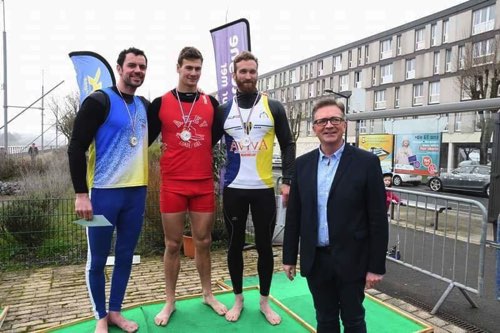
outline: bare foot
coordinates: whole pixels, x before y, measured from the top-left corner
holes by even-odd
[[[236,294],[235,302],[233,306],[230,310],[226,312],[225,316],[226,320],[232,322],[236,322],[239,318],[243,309],[243,298],[241,294],[237,295]]]
[[[156,315],[154,320],[156,325],[161,326],[166,326],[171,316],[176,309],[175,306],[175,302],[166,302],[162,310]]]
[[[227,307],[213,296],[213,294],[210,294],[206,296],[203,296],[203,303],[209,306],[219,315],[223,315],[227,313],[228,311]]]
[[[268,322],[272,325],[276,325],[280,324],[281,320],[281,318],[276,312],[272,310],[266,297],[266,301],[261,299],[260,304],[260,309],[262,313],[265,317]]]
[[[108,321],[107,317],[105,317],[103,318],[98,320],[96,325],[95,332],[93,333],[108,333]]]
[[[132,333],[137,331],[139,327],[138,328],[138,324],[132,321],[128,320],[124,317],[122,316],[121,312],[115,311],[110,311],[107,317],[108,324],[113,325],[115,325],[124,331],[128,333]]]

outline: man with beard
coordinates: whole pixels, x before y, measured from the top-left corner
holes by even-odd
[[[150,141],[154,140],[161,131],[162,141],[166,148],[160,158],[161,177],[160,200],[160,208],[165,239],[164,265],[166,302],[163,308],[155,318],[155,324],[165,326],[175,310],[175,292],[180,266],[180,252],[186,216],[189,214],[193,239],[195,247],[195,259],[201,282],[204,303],[208,305],[219,315],[224,315],[228,309],[214,297],[211,288],[211,260],[210,256],[211,234],[214,222],[215,199],[212,160],[212,125],[218,103],[214,98],[199,91],[198,82],[201,76],[203,61],[202,53],[194,47],[185,47],[180,52],[177,63],[178,86],[152,101],[148,115],[150,127]]]
[[[224,133],[227,153],[227,164],[224,178],[223,205],[225,222],[229,235],[228,266],[235,296],[235,304],[226,314],[226,319],[233,322],[238,320],[244,305],[244,299],[242,291],[243,267],[243,253],[247,216],[250,208],[255,232],[255,242],[258,254],[258,271],[260,287],[260,310],[271,325],[278,325],[281,321],[280,316],[271,309],[268,301],[273,271],[272,237],[276,221],[276,207],[272,169],[272,160],[274,141],[276,136],[282,152],[283,183],[280,189],[285,206],[288,199],[289,187],[295,159],[295,144],[289,126],[283,105],[259,92],[256,87],[258,76],[258,60],[252,53],[244,51],[233,59],[234,70],[233,77],[238,89],[234,99],[220,106],[219,111],[223,113],[223,124],[214,126],[222,133],[213,134],[216,139]]]
[[[136,90],[144,81],[147,68],[147,59],[143,51],[132,47],[123,51],[119,54],[116,67],[119,77],[118,85],[94,92],[85,99],[76,117],[68,151],[70,171],[76,196],[75,210],[78,217],[91,221],[94,215],[104,215],[113,226],[87,228],[88,253],[86,269],[86,280],[90,298],[97,323],[95,332],[108,332],[108,325],[115,325],[127,332],[135,332],[138,328],[137,323],[125,319],[120,312],[132,266],[133,253],[139,237],[145,208],[146,188],[148,181],[148,132],[146,111],[149,103],[144,98],[134,95]],[[111,246],[113,234],[116,228],[115,261],[111,283],[108,312],[106,308],[105,281],[104,269]],[[89,162],[87,163],[85,154],[89,149]]]

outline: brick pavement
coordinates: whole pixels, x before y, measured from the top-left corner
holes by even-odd
[[[84,276],[84,264],[59,267],[51,267],[21,271],[0,273],[0,305],[10,305],[9,312],[1,329],[2,332],[30,332],[50,327],[86,317],[91,315],[91,308],[86,288]],[[134,266],[123,306],[149,301],[162,300],[164,291],[163,265],[160,257],[142,257],[140,264]],[[368,292],[379,299],[415,316],[421,320],[435,327],[435,333],[448,332],[458,333],[465,331],[438,318],[420,309],[372,289]],[[194,260],[183,257],[178,283],[177,292],[179,296],[201,292],[200,283],[195,265]],[[214,291],[216,287],[216,281],[229,279],[229,275],[226,265],[226,252],[221,250],[212,253],[212,278]],[[244,251],[245,263],[244,276],[256,275],[256,261],[257,255],[255,250]],[[275,246],[275,270],[281,270],[281,248]],[[106,274],[108,283],[112,267],[106,267]]]

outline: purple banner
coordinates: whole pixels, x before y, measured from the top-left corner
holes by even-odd
[[[250,51],[250,37],[249,24],[246,19],[240,19],[211,30],[210,31],[214,48],[218,89],[218,100],[222,104],[230,100],[236,92],[236,85],[232,77],[234,69],[232,62],[235,57],[242,51]]]

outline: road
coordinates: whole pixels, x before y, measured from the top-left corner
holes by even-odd
[[[418,186],[406,185],[398,187],[393,188],[397,191],[399,189],[420,192],[425,195],[426,194],[434,194],[438,193],[442,195],[454,197],[458,199],[460,198],[478,201],[480,203],[488,210],[489,199],[483,195],[479,194],[455,191],[451,192],[434,192],[426,185],[422,184]],[[441,206],[451,206],[454,211],[458,210],[465,213],[469,213],[469,204],[459,203],[457,208],[457,202],[448,202],[440,199],[435,202],[433,199],[431,202]],[[481,215],[481,210],[476,207],[477,206],[471,205],[471,214]],[[407,200],[417,200],[416,195],[409,195]],[[402,198],[406,198],[407,196],[405,193]],[[426,200],[421,198],[420,198],[419,201]]]

